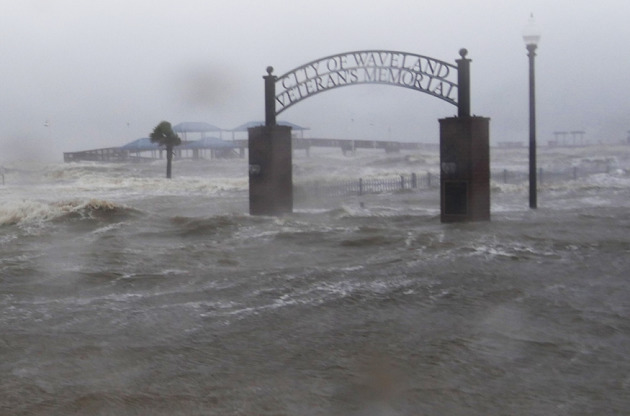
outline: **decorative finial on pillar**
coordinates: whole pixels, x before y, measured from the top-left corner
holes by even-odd
[[[274,69],[271,65],[266,68],[268,75],[264,76],[263,77],[265,81],[265,126],[274,126],[276,125],[275,92],[275,84],[277,80],[277,76],[271,75]]]
[[[459,52],[461,59],[456,60],[458,67],[458,97],[457,101],[458,109],[458,117],[462,118],[466,118],[470,117],[470,64],[471,60],[465,57],[468,55],[468,50],[462,47]]]

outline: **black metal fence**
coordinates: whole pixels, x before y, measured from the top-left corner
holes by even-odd
[[[358,195],[374,193],[382,193],[408,191],[414,189],[423,188],[427,189],[439,186],[439,177],[431,173],[427,173],[421,176],[414,173],[406,175],[392,176],[377,178],[361,178],[354,180],[338,180],[315,182],[296,182],[294,186],[294,193],[296,197],[304,197]]]
[[[413,173],[404,175],[375,178],[360,178],[352,180],[333,180],[304,182],[296,181],[294,185],[294,194],[297,198],[304,197],[360,195],[378,193],[402,192],[417,189],[425,189],[438,188],[440,184],[440,176],[434,173],[428,172],[422,174]],[[574,180],[579,180],[593,174],[610,173],[614,167],[609,165],[593,167],[572,167],[567,169],[555,170],[539,168],[537,172],[537,178],[539,186],[546,184]],[[491,171],[491,181],[497,184],[523,184],[529,180],[529,172],[504,169]]]

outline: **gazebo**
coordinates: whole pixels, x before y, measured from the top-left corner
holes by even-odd
[[[181,145],[175,148],[175,153],[180,157],[184,157],[186,151],[192,151],[192,159],[197,159],[206,151],[210,151],[211,158],[218,157],[226,157],[233,154],[233,150],[237,147],[233,143],[214,137],[205,137],[201,139],[192,141],[183,141]],[[158,156],[158,153],[165,149],[156,143],[151,142],[150,138],[140,138],[120,147],[119,149],[140,158],[143,152],[151,152],[151,158],[161,158],[161,152]]]
[[[173,126],[174,133],[175,132],[182,135],[182,140],[187,141],[188,139],[188,133],[199,133],[201,136],[201,138],[205,138],[207,132],[219,132],[220,139],[222,137],[222,133],[224,130],[214,125],[208,123],[202,122],[183,122]]]
[[[237,147],[235,144],[215,137],[203,137],[202,139],[191,141],[183,142],[181,146],[178,146],[178,151],[192,150],[192,159],[197,159],[207,151],[210,151],[210,158],[212,159],[218,157],[231,157],[235,154],[233,152]]]

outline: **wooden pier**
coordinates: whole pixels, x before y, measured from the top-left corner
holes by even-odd
[[[124,162],[129,160],[129,152],[118,147],[112,147],[108,148],[105,148],[81,151],[77,152],[64,152],[64,162],[92,161],[105,162]]]
[[[315,138],[294,138],[292,140],[293,150],[305,150],[308,154],[311,148],[338,148],[345,154],[349,152],[353,153],[360,149],[381,149],[388,153],[394,153],[403,150],[411,150],[427,148],[434,145],[421,143],[372,140],[362,140]],[[165,158],[164,151],[155,145],[151,147],[125,148],[127,146],[95,149],[75,152],[64,152],[64,162],[92,161],[101,162],[133,162],[150,161]],[[198,146],[190,146],[195,142],[185,143],[175,148],[175,157],[179,159],[189,159],[233,157],[244,157],[248,146],[248,139],[235,139],[224,143],[230,143],[230,147],[218,148]]]

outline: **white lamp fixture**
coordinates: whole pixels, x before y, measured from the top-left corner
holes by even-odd
[[[526,26],[523,31],[523,39],[526,45],[532,45],[536,46],[539,42],[541,37],[541,32],[540,28],[536,23],[534,17],[532,13]]]

